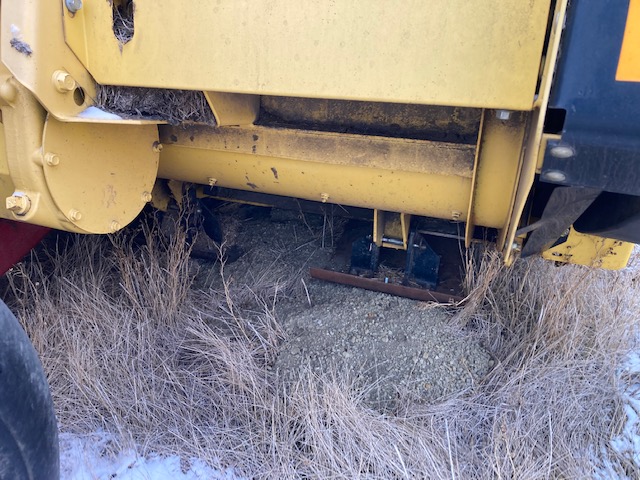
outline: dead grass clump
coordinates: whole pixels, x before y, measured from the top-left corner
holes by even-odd
[[[89,432],[101,428],[118,435],[122,443],[135,444],[142,453],[150,451],[200,457],[214,466],[232,467],[249,478],[585,478],[593,476],[597,461],[606,461],[631,477],[640,475],[608,448],[608,440],[622,428],[615,370],[637,334],[637,300],[631,288],[631,273],[613,273],[568,267],[560,269],[536,260],[521,263],[513,269],[503,269],[498,258],[488,255],[470,279],[474,290],[455,320],[460,329],[473,330],[495,357],[495,367],[477,386],[434,405],[417,405],[405,398],[397,415],[383,415],[364,407],[365,392],[355,386],[348,372],[327,372],[319,377],[308,371],[294,384],[281,384],[270,369],[284,335],[274,314],[273,302],[278,293],[255,295],[251,304],[247,292],[228,287],[205,291],[189,288],[194,277],[187,251],[178,240],[166,245],[150,234],[146,247],[136,247],[122,238],[80,238],[66,249],[52,254],[49,272],[39,262],[26,262],[11,275],[16,297],[12,306],[30,334],[48,372],[61,426],[67,430]]]
[[[127,0],[117,3],[112,0],[113,22],[113,32],[121,47],[132,39],[135,31],[134,28],[134,10],[135,6],[133,0]]]
[[[216,125],[215,119],[203,92],[199,91],[179,90],[101,85],[97,85],[95,102],[96,106],[106,111],[117,114],[125,118],[142,119],[165,121],[173,125],[189,122],[203,123],[212,126]]]

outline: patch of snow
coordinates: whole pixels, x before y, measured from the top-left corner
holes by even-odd
[[[640,350],[629,353],[619,372],[621,397],[624,404],[624,410],[626,417],[623,429],[620,434],[609,441],[609,446],[624,459],[625,463],[636,471],[640,469]],[[620,464],[614,465],[608,458],[604,450],[601,455],[595,455],[594,462],[597,467],[593,477],[598,480],[620,479],[629,478]]]
[[[622,368],[621,376],[622,378],[622,398],[625,403],[624,410],[625,408],[626,419],[623,431],[619,436],[611,440],[611,445],[614,450],[620,454],[631,463],[640,468],[640,351],[634,351],[627,359]]]
[[[90,106],[83,111],[78,114],[78,118],[97,120],[123,120],[120,116],[103,110],[94,106]]]
[[[116,455],[107,454],[107,447],[113,440],[113,436],[100,432],[81,436],[67,433],[60,433],[60,446],[61,480],[109,480],[113,479],[124,480],[241,480],[231,469],[222,471],[211,468],[199,459],[190,459],[184,463],[178,456],[163,457],[158,455],[142,457],[132,450],[121,451]]]

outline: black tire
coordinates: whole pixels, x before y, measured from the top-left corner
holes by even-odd
[[[49,387],[43,369],[36,352],[17,320],[2,301],[0,301],[0,479],[5,480],[58,480],[60,475],[57,424]]]

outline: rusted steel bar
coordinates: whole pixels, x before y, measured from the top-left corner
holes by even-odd
[[[441,303],[456,303],[463,300],[461,297],[433,291],[412,287],[389,283],[384,283],[375,279],[365,278],[339,272],[316,268],[310,268],[310,275],[313,278],[370,290],[399,296],[421,301],[431,301]]]

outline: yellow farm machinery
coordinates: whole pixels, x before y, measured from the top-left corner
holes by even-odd
[[[314,209],[328,208],[370,219],[370,233],[353,244],[352,269],[375,271],[381,250],[406,251],[407,267],[424,286],[437,286],[440,254],[432,252],[429,237],[450,238],[468,247],[475,242],[491,242],[509,265],[520,256],[540,255],[552,261],[614,269],[626,266],[640,230],[640,1],[568,0],[318,0],[298,3],[286,0],[25,0],[0,3],[0,274],[17,262],[51,229],[88,234],[111,234],[130,224],[148,204],[161,210],[188,188],[197,199],[209,198],[267,205],[305,204]]]

